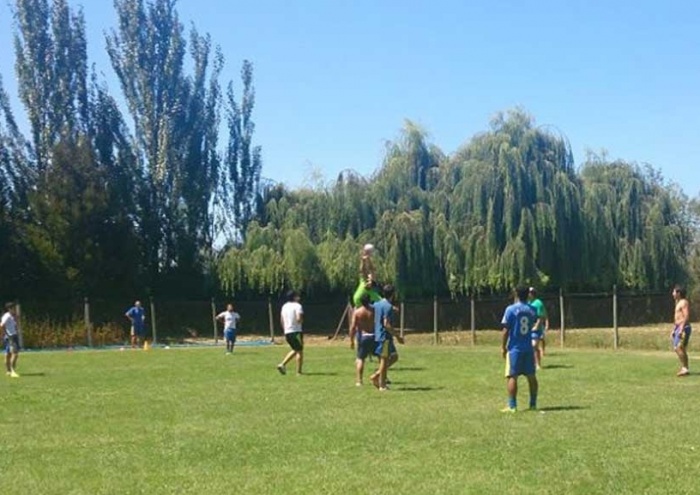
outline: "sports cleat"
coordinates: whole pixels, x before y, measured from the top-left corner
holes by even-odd
[[[536,412],[538,410],[536,406],[530,406],[528,409],[528,411],[532,411]]]
[[[19,374],[14,371],[13,370],[10,374],[10,377],[15,378],[19,378],[20,376]]]
[[[281,375],[285,375],[286,374],[286,370],[285,366],[284,366],[280,364],[280,365],[277,366],[277,370]]]
[[[690,374],[688,369],[686,368],[682,368],[677,374],[678,377],[688,376]]]
[[[517,412],[517,408],[506,407],[500,411],[503,413],[515,413]]]

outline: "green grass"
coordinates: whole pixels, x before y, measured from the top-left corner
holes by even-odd
[[[20,358],[21,379],[0,379],[0,467],[6,488],[16,494],[189,494],[222,493],[261,494],[487,494],[696,493],[700,460],[700,430],[697,426],[700,375],[676,379],[676,361],[671,352],[623,352],[551,349],[540,376],[540,412],[498,413],[506,401],[502,365],[497,347],[400,346],[401,360],[391,374],[394,383],[392,391],[380,394],[370,386],[354,387],[352,356],[344,344],[307,347],[306,376],[280,376],[273,368],[286,351],[284,346],[238,348],[234,356],[225,357],[220,348],[140,351],[105,351],[24,353]],[[521,405],[527,402],[526,380],[521,380]]]

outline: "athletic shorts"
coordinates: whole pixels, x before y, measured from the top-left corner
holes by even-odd
[[[294,332],[292,333],[285,334],[285,338],[290,347],[295,351],[299,352],[303,351],[304,346],[303,339],[303,334],[300,332]]]
[[[533,341],[537,341],[543,339],[544,337],[544,329],[538,329],[540,330],[532,331],[531,334],[531,338]]]
[[[138,327],[132,326],[130,331],[130,335],[132,336],[143,337],[145,333],[145,327]]]
[[[525,351],[511,350],[506,354],[505,377],[516,377],[520,375],[535,375],[535,366],[534,351]]]
[[[19,338],[17,334],[13,335],[4,337],[4,348],[6,354],[15,354],[19,353],[20,347],[19,342]]]
[[[673,345],[674,349],[680,348],[684,349],[687,347],[692,330],[691,326],[688,324],[681,329],[678,325],[674,328],[673,337]]]
[[[387,339],[381,342],[376,342],[374,352],[375,355],[381,358],[387,358],[398,353],[392,339]]]
[[[358,333],[357,342],[357,359],[363,360],[367,358],[369,355],[373,354],[376,346],[374,336],[373,334],[364,334]]]
[[[226,328],[224,331],[224,338],[227,342],[231,342],[235,343],[236,341],[236,329],[230,328]]]

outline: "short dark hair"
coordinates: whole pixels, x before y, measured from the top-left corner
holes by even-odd
[[[367,307],[369,306],[371,301],[370,296],[368,293],[363,293],[360,299],[360,302],[362,306]]]
[[[287,302],[294,301],[298,296],[298,292],[294,290],[290,290],[286,293],[286,297],[285,298]]]
[[[679,284],[675,284],[673,288],[673,291],[677,292],[680,294],[681,298],[686,298],[686,291],[684,287]]]
[[[393,285],[389,284],[387,284],[383,286],[382,291],[383,296],[388,299],[393,296],[395,290]]]
[[[522,302],[526,301],[528,297],[529,289],[524,286],[520,286],[515,289],[515,291],[518,299]]]
[[[537,292],[535,287],[534,286],[530,286],[532,287],[529,287],[529,293],[535,295]]]
[[[5,305],[5,310],[8,311],[14,308],[15,308],[16,304],[15,302],[7,302]]]

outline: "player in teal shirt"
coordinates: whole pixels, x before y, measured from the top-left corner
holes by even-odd
[[[505,375],[507,379],[508,405],[502,412],[517,412],[517,380],[519,375],[525,375],[528,381],[530,394],[530,409],[536,409],[537,405],[538,384],[535,373],[534,351],[531,341],[531,331],[537,319],[535,311],[527,302],[528,294],[528,288],[517,288],[516,293],[517,297],[515,303],[508,306],[505,311],[502,321],[503,330],[502,337],[502,355],[506,362]]]
[[[541,300],[537,296],[535,287],[530,287],[528,297],[529,303],[536,312],[537,320],[532,330],[532,345],[535,351],[535,362],[537,370],[541,369],[542,361],[545,350],[545,339],[546,333],[549,328],[549,322],[546,308]]]

